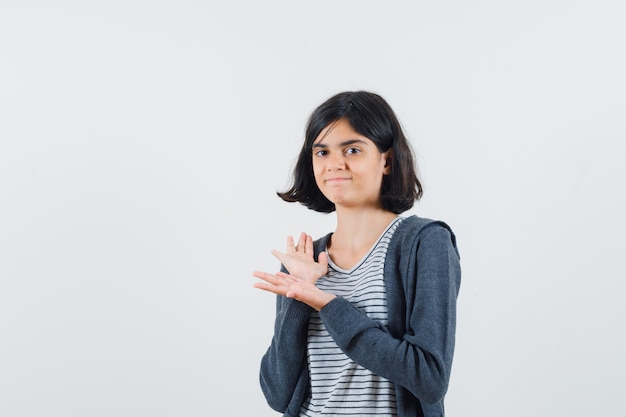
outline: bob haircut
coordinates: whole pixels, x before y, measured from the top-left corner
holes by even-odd
[[[335,205],[324,196],[315,182],[312,159],[313,155],[313,143],[325,127],[342,119],[347,121],[355,131],[373,141],[381,153],[392,149],[389,156],[390,172],[383,177],[380,199],[383,209],[399,214],[411,208],[416,200],[422,196],[423,188],[417,176],[413,152],[392,109],[381,96],[367,91],[357,91],[355,92],[343,92],[333,96],[316,108],[311,115],[307,124],[304,143],[294,168],[292,185],[287,191],[276,193],[279,197],[288,202],[298,202],[315,211],[329,213],[335,211]]]

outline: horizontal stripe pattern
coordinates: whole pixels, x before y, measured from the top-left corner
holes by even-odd
[[[357,364],[342,352],[328,333],[317,312],[310,316],[308,327],[307,356],[311,386],[311,396],[302,404],[300,416],[397,416],[397,411],[394,387],[392,383]],[[321,289],[346,299],[369,316],[383,325],[387,324],[387,307],[383,276],[385,256],[392,236],[402,218],[398,216],[387,228],[372,248],[359,263],[349,270],[344,270],[330,261],[328,274],[318,280],[316,285]]]

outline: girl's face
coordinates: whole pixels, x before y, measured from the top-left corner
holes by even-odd
[[[380,197],[383,175],[387,175],[390,169],[386,162],[389,155],[389,151],[381,153],[374,142],[355,131],[347,120],[341,119],[325,127],[314,142],[312,154],[313,168],[316,184],[327,199],[334,203],[336,207],[380,207]]]

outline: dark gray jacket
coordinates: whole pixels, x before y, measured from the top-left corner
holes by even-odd
[[[405,219],[394,233],[387,252],[384,269],[389,325],[383,326],[370,318],[343,298],[337,297],[320,311],[320,315],[329,333],[342,351],[358,364],[395,383],[399,417],[444,417],[443,401],[449,382],[455,341],[456,303],[461,277],[459,257],[454,234],[445,223],[412,216]],[[289,417],[298,416],[302,404],[310,390],[306,356],[308,321],[312,308],[294,299],[278,296],[273,340],[261,362],[260,383],[269,406]],[[330,234],[315,242],[315,260],[320,251],[325,249]]]

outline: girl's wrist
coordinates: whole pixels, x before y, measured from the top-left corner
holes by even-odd
[[[332,301],[336,298],[336,295],[329,293],[324,293],[324,297],[320,300],[320,303],[314,306],[312,306],[315,310],[319,312],[322,309]]]

